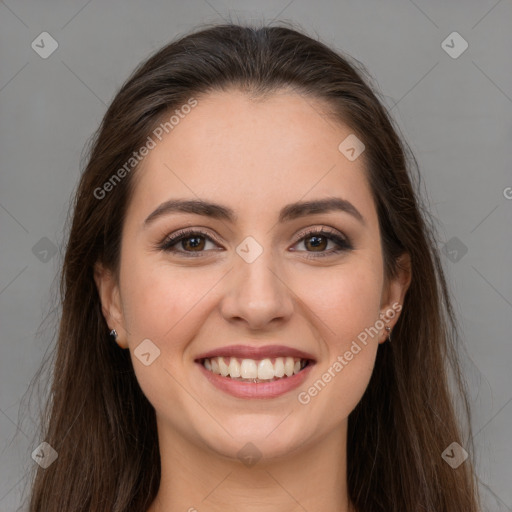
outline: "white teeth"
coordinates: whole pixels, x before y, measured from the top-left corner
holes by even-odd
[[[220,370],[218,362],[218,358],[215,358],[211,359],[211,371],[216,374],[220,374]]]
[[[265,380],[269,380],[273,378],[274,378],[274,368],[270,360],[271,359],[264,359],[259,362],[258,367],[258,379]]]
[[[227,376],[229,373],[229,368],[224,361],[225,360],[221,357],[219,358],[218,359],[219,368],[220,370],[220,374],[223,376]]]
[[[261,360],[245,359],[240,360],[234,357],[229,358],[229,365],[228,358],[218,357],[210,358],[204,359],[203,363],[205,368],[214,373],[226,377],[230,377],[239,380],[245,379],[267,381],[285,377],[289,377],[299,372],[306,365],[306,361],[299,358],[287,357],[279,357],[275,358],[273,363],[271,358],[266,358]]]
[[[256,362],[253,360],[247,359],[243,359],[245,360],[242,360],[240,372],[242,378],[246,378],[253,379],[258,377],[258,372]]]
[[[229,375],[232,377],[240,377],[240,364],[236,358],[231,357],[229,367]]]
[[[276,358],[274,366],[274,373],[275,377],[283,377],[285,373],[284,362],[282,357]]]
[[[293,375],[294,369],[294,362],[293,358],[289,357],[287,357],[284,364],[284,368],[286,376],[290,376]]]

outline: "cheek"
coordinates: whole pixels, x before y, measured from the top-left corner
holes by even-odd
[[[131,341],[135,343],[145,338],[153,339],[162,350],[168,353],[175,352],[193,338],[196,330],[203,324],[204,305],[208,303],[208,294],[214,287],[219,278],[217,273],[199,268],[189,269],[175,265],[140,254],[128,256],[124,262],[122,270],[123,296],[123,313]]]
[[[377,351],[379,330],[374,327],[379,318],[382,281],[383,275],[378,271],[380,263],[361,258],[337,269],[326,269],[325,278],[318,280],[317,292],[308,294],[307,306],[311,309],[323,341],[325,351],[315,370],[316,378],[309,388],[300,389],[299,403],[312,406],[324,412],[320,416],[328,419],[327,423],[333,427],[342,418],[346,418],[361,399],[372,375]],[[302,289],[311,281],[311,276],[303,276]]]
[[[205,311],[204,306],[208,299],[208,291],[212,289],[219,277],[211,272],[207,274],[176,266],[172,266],[164,261],[157,261],[141,254],[127,256],[123,262],[121,277],[123,293],[123,314],[128,332],[128,340],[134,369],[139,385],[148,399],[158,411],[169,410],[169,403],[174,403],[176,410],[184,409],[180,400],[187,399],[188,394],[184,394],[179,382],[183,383],[187,369],[183,364],[190,341],[194,339],[204,322]],[[157,347],[158,356],[147,367],[137,358],[136,349],[147,338]]]
[[[321,399],[327,412],[336,403],[336,413],[334,413],[332,419],[335,424],[337,419],[348,417],[360,401],[368,385],[373,371],[378,345],[374,344],[364,345],[356,341],[357,346],[352,344],[352,349],[345,352],[338,358],[334,364],[330,363],[330,368],[323,375],[320,379],[322,381],[332,379],[325,386],[329,386],[328,392],[320,391],[325,394]],[[323,387],[317,379],[315,387]],[[352,354],[349,361],[348,354]]]
[[[330,350],[344,351],[353,339],[375,324],[379,317],[383,275],[378,270],[378,265],[373,263],[365,263],[362,259],[356,264],[349,264],[325,269],[322,274],[318,269],[314,269],[314,276],[309,272],[301,275],[299,284],[304,302],[308,307],[319,319],[315,323],[323,326],[322,333],[328,342]],[[312,282],[316,283],[313,287]]]

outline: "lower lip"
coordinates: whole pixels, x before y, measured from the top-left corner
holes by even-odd
[[[267,398],[274,398],[282,395],[300,386],[308,376],[315,363],[310,362],[303,370],[292,376],[273,381],[256,383],[244,382],[236,380],[216,374],[206,369],[202,363],[198,362],[200,369],[208,380],[217,388],[233,396],[240,398],[256,398],[260,399]]]

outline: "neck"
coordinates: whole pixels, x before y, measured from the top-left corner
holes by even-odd
[[[175,432],[167,431],[160,422],[158,428],[161,459],[161,480],[158,494],[148,512],[166,512],[170,510],[188,512],[233,512],[241,510],[245,512],[299,512],[318,510],[325,512],[353,512],[348,497],[346,481],[346,422],[342,431],[336,430],[284,457],[272,459],[261,459],[252,465],[246,465],[239,460],[228,458],[192,443]]]

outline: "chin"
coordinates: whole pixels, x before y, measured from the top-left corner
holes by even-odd
[[[285,414],[279,417],[266,415],[239,415],[231,421],[225,419],[222,424],[228,432],[221,429],[216,429],[215,434],[210,430],[202,433],[198,431],[199,435],[203,434],[203,441],[211,450],[223,457],[242,460],[246,456],[263,461],[273,459],[284,458],[297,450],[307,442],[311,437],[306,426],[303,421],[298,424],[298,418],[292,420],[293,412],[287,419]]]

